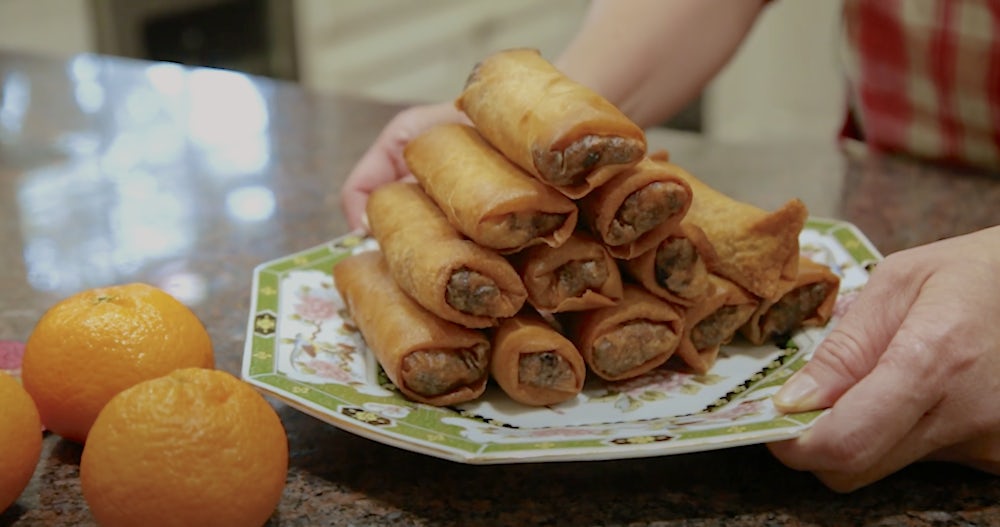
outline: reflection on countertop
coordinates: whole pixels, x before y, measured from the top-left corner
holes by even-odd
[[[205,295],[205,278],[192,273],[180,262],[196,246],[199,233],[197,205],[191,198],[226,202],[226,220],[235,224],[251,224],[266,220],[274,213],[274,196],[264,183],[269,163],[268,110],[261,89],[245,75],[221,70],[200,69],[188,70],[172,64],[150,64],[128,85],[100,81],[109,74],[98,57],[83,55],[71,59],[65,68],[68,92],[72,94],[80,121],[97,125],[59,132],[50,142],[64,158],[23,171],[16,197],[28,283],[37,290],[60,295],[155,269],[157,282],[190,303],[199,303]],[[32,78],[15,71],[4,80],[0,122],[3,126],[5,151],[21,151],[20,142],[33,143],[30,133],[35,113],[47,111],[46,99],[33,99]]]

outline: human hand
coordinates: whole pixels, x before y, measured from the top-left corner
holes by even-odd
[[[340,191],[341,206],[351,229],[366,228],[363,219],[368,197],[372,191],[381,185],[405,178],[410,174],[403,157],[403,150],[408,142],[424,131],[437,124],[448,122],[468,122],[466,117],[450,102],[436,104],[416,106],[404,110],[398,114],[385,126],[380,134],[353,168]]]
[[[1000,226],[892,254],[880,263],[846,314],[818,348],[810,362],[791,378],[773,399],[781,411],[804,411],[830,407],[830,411],[797,439],[768,444],[774,456],[793,469],[813,471],[829,488],[846,493],[882,478],[918,460],[941,460],[961,463],[1000,475],[1000,408],[994,396],[1000,392],[1000,274]]]

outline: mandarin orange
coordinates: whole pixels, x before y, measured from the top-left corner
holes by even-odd
[[[161,376],[181,367],[215,367],[210,337],[198,318],[189,308],[161,289],[140,282],[83,291],[58,302],[43,315],[26,342],[21,374],[24,386],[35,401],[43,423],[47,428],[65,438],[79,442],[85,441],[89,428],[105,403],[120,391],[141,381]]]
[[[15,502],[30,480],[39,460],[42,443],[42,431],[39,416],[33,401],[17,380],[6,373],[0,372],[0,513]]]
[[[248,526],[264,524],[279,502],[286,480],[288,456],[287,438],[279,417],[263,397],[246,383],[223,371],[194,368],[179,369],[160,378],[142,382],[116,395],[99,414],[84,448],[80,468],[83,494],[95,518],[103,526],[165,525]]]

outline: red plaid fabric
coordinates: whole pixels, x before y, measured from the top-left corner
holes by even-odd
[[[849,116],[843,135],[862,139],[873,148],[939,161],[992,168],[1000,168],[1000,0],[844,0],[844,62],[849,84]]]

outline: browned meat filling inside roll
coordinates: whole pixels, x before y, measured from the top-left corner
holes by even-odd
[[[599,288],[608,278],[608,271],[605,260],[573,260],[563,265],[556,270],[557,279],[556,290],[557,298],[570,298],[579,296],[586,291]]]
[[[554,307],[565,299],[578,297],[588,290],[598,290],[607,280],[609,273],[605,260],[602,258],[594,260],[590,259],[570,260],[543,277],[544,281],[540,283],[533,292],[538,303],[543,306]]]
[[[474,315],[489,316],[502,306],[501,290],[493,280],[475,271],[465,268],[461,268],[452,274],[446,289],[446,302],[458,311]]]
[[[750,304],[723,306],[699,322],[692,328],[690,336],[693,346],[699,350],[712,348],[729,341],[737,329],[745,323],[753,313],[755,306]]]
[[[660,245],[655,256],[655,271],[656,281],[667,290],[679,296],[687,298],[695,295],[698,291],[691,290],[699,286],[703,289],[707,281],[697,280],[699,273],[704,277],[705,269],[695,265],[699,256],[693,244],[686,238],[672,238]]]
[[[565,223],[567,215],[563,214],[532,212],[516,212],[499,217],[491,221],[492,225],[488,225],[488,237],[492,247],[503,248],[520,247],[534,238],[547,236],[557,230]]]
[[[771,336],[787,334],[797,327],[801,322],[813,314],[828,295],[830,284],[823,282],[819,282],[797,288],[787,293],[766,312],[763,318],[762,325],[763,334]]]
[[[669,353],[677,344],[680,337],[665,324],[648,321],[634,321],[626,324],[598,338],[594,343],[592,359],[595,368],[610,376],[616,376],[641,365],[664,353]]]
[[[533,156],[536,167],[543,178],[554,185],[561,186],[574,186],[582,184],[591,172],[604,165],[627,164],[635,162],[645,153],[645,146],[642,141],[630,138],[589,135],[576,141],[562,151],[534,150]]]
[[[417,393],[429,397],[445,394],[465,386],[476,384],[486,373],[488,365],[488,344],[479,344],[471,348],[459,349],[422,350],[410,353],[403,359],[401,377],[405,386]]]
[[[629,195],[623,202],[609,228],[606,240],[608,244],[617,246],[632,242],[646,232],[659,225],[684,208],[688,196],[685,188],[680,184],[669,182],[653,182]]]
[[[520,383],[527,385],[561,391],[576,391],[576,377],[569,363],[560,355],[551,351],[546,352],[526,353],[520,356],[518,364],[518,378]]]

